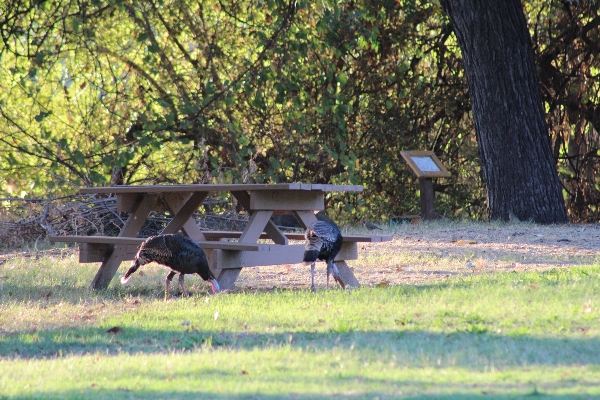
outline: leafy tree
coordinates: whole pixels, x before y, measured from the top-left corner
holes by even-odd
[[[547,122],[550,128],[554,157],[557,161],[559,174],[563,187],[567,206],[571,219],[578,221],[584,220],[597,221],[600,217],[600,189],[597,172],[600,168],[600,26],[600,13],[597,1],[564,2],[560,1],[546,2],[525,2],[525,9],[529,17],[542,95],[545,106]]]
[[[460,44],[471,98],[483,173],[487,191],[488,212],[491,219],[507,220],[512,212],[520,219],[544,223],[560,223],[568,221],[549,140],[536,73],[531,42],[521,4],[518,0],[497,3],[459,0],[443,0],[442,3],[451,20]]]
[[[158,182],[304,181],[367,184],[369,190],[364,197],[330,199],[341,210],[365,213],[364,201],[378,205],[369,211],[384,215],[402,213],[415,206],[413,178],[400,160],[399,151],[406,148],[434,148],[447,160],[446,154],[457,154],[460,143],[471,144],[465,123],[451,123],[463,120],[468,110],[455,51],[447,46],[450,33],[434,7],[405,8],[396,3],[279,2],[239,3],[172,1],[75,3],[57,0],[38,3],[8,3],[3,33],[3,81],[10,90],[2,93],[2,129],[0,140],[9,159],[3,166],[17,181],[32,183],[29,187],[21,185],[19,190],[36,195],[46,190],[69,192],[82,185]],[[455,211],[463,207],[465,194],[457,190],[446,198]],[[458,169],[475,170],[457,156],[450,163]],[[439,99],[430,103],[423,101],[424,95]]]
[[[321,2],[272,0],[227,2],[215,0],[88,1],[52,0],[24,1],[8,0],[0,14],[0,171],[1,192],[32,196],[70,194],[83,185],[155,183],[246,182],[300,181],[365,184],[366,190],[362,195],[331,194],[327,202],[345,218],[385,218],[418,211],[417,181],[399,156],[401,150],[427,149],[435,151],[454,177],[436,184],[436,210],[450,216],[486,217],[485,194],[460,50],[448,20],[440,8],[428,2],[326,0]],[[581,110],[595,110],[597,101],[590,80],[598,72],[594,49],[594,10],[581,6],[570,20],[561,2],[548,6],[540,0],[525,7],[532,32],[537,65],[558,68],[561,74],[571,74],[565,55],[574,45],[561,41],[570,21],[582,28],[576,49],[587,61],[578,73]],[[558,159],[568,202],[577,184],[588,197],[587,204],[569,210],[584,215],[591,210],[595,178],[584,180],[567,166],[566,140],[572,131],[569,124],[555,124],[565,112],[566,94],[577,78],[569,77],[571,84],[543,92],[546,108],[550,110],[554,154]],[[585,123],[587,153],[593,153],[595,132]],[[550,64],[539,62],[545,50]]]

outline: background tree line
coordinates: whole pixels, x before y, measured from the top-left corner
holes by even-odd
[[[284,1],[152,0],[145,2],[123,1],[40,0],[28,2],[8,0],[0,13],[0,181],[3,196],[57,196],[73,193],[83,185],[158,183],[275,182],[293,181],[364,184],[364,194],[330,197],[330,205],[350,219],[366,216],[375,219],[418,212],[415,178],[400,157],[400,150],[433,149],[454,177],[437,183],[437,211],[449,216],[485,218],[485,194],[460,51],[449,20],[438,5],[429,2],[379,1]],[[569,214],[573,221],[598,220],[600,197],[600,109],[599,88],[600,17],[597,4],[539,0],[523,4],[530,30],[551,140]]]

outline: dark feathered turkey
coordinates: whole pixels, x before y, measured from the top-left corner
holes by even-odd
[[[140,247],[136,256],[129,269],[121,279],[122,284],[126,283],[134,272],[141,266],[151,262],[155,262],[169,267],[171,271],[166,278],[166,286],[165,299],[169,297],[169,286],[175,274],[179,273],[179,282],[184,296],[189,297],[184,285],[184,274],[199,274],[201,278],[211,284],[213,293],[218,293],[220,289],[218,283],[210,269],[208,263],[205,253],[198,243],[189,237],[176,234],[167,234],[150,237],[144,241]]]
[[[345,289],[345,285],[339,276],[339,270],[333,261],[342,247],[343,238],[340,230],[336,224],[324,214],[320,212],[316,216],[318,220],[312,224],[306,229],[305,234],[306,243],[303,261],[311,264],[311,287],[313,291],[316,290],[314,283],[315,264],[316,260],[326,261],[327,265],[327,286],[329,286],[329,275],[333,272],[334,279]]]

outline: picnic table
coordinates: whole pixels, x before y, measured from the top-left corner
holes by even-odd
[[[291,244],[289,240],[304,240],[303,233],[284,233],[270,220],[274,213],[292,212],[304,229],[316,220],[315,212],[325,209],[325,193],[333,191],[361,192],[364,187],[353,185],[337,185],[287,183],[283,184],[197,184],[116,186],[81,188],[79,194],[114,194],[117,198],[117,212],[130,213],[118,236],[50,236],[50,242],[70,242],[79,244],[79,262],[84,263],[102,262],[90,286],[95,289],[102,289],[108,286],[123,261],[133,260],[139,246],[145,239],[137,236],[151,211],[167,211],[172,215],[172,219],[161,233],[165,234],[181,232],[197,241],[206,252],[210,267],[223,290],[232,288],[243,267],[248,267],[300,263],[303,257],[304,244]],[[244,231],[201,231],[192,216],[212,192],[229,192],[250,216]],[[392,240],[390,235],[344,235],[343,245],[335,261],[345,284],[353,288],[360,285],[345,260],[358,259],[358,242],[378,242]]]

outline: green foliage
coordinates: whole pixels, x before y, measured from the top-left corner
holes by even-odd
[[[531,28],[543,99],[545,103],[547,118],[554,151],[554,156],[557,160],[560,177],[564,187],[566,204],[573,221],[597,221],[600,217],[600,192],[597,187],[600,164],[599,152],[600,148],[600,34],[600,20],[598,16],[598,2],[588,1],[566,3],[554,1],[549,5],[543,1],[528,2],[525,6],[531,20]]]
[[[2,93],[0,150],[11,154],[11,162],[0,166],[11,174],[3,189],[36,197],[50,191],[57,194],[68,193],[83,185],[130,184],[145,182],[270,182],[297,181],[365,184],[369,190],[362,196],[330,197],[330,206],[352,218],[365,214],[389,216],[409,212],[417,203],[413,178],[399,156],[399,150],[420,148],[435,149],[444,161],[458,142],[451,140],[458,123],[466,133],[468,105],[455,47],[448,47],[449,31],[439,9],[425,3],[417,8],[396,3],[290,2],[265,2],[261,8],[249,3],[226,4],[210,1],[199,3],[177,0],[140,5],[134,2],[74,4],[57,0],[43,9],[26,3],[10,7],[10,34],[0,50],[4,61],[0,80],[9,90]],[[451,213],[460,212],[468,198],[482,196],[478,193],[455,192],[443,197],[443,207]],[[448,71],[445,83],[438,80],[439,71]],[[54,5],[66,12],[54,12]]]
[[[433,2],[270,1],[225,3],[214,0],[198,2],[179,0],[71,2],[64,0],[8,3],[0,22],[3,32],[0,48],[0,146],[1,192],[25,196],[70,194],[81,186],[147,183],[270,182],[353,183],[367,186],[363,195],[335,195],[327,200],[341,218],[356,220],[363,216],[378,220],[418,212],[417,181],[399,155],[401,150],[434,150],[454,177],[437,185],[436,210],[449,216],[483,217],[485,213],[484,191],[479,171],[477,149],[459,51],[446,18]],[[572,174],[562,176],[568,187],[568,200],[586,197],[583,208],[570,208],[576,215],[584,215],[593,201],[595,178],[568,164],[577,147],[580,156],[587,145],[586,172],[594,168],[594,151],[597,86],[581,82],[597,82],[598,65],[594,61],[593,11],[587,3],[572,7],[578,24],[590,28],[576,47],[586,62],[574,64],[564,56],[570,49],[560,34],[568,29],[567,12],[558,3],[535,2],[525,8],[529,18],[538,21],[532,28],[539,64],[575,68],[564,72],[571,83],[545,92],[557,157]],[[576,93],[579,114],[568,113],[568,103]],[[583,114],[585,122],[574,135],[575,116]],[[569,115],[570,124],[559,123],[561,116]],[[558,95],[564,102],[552,101]]]

